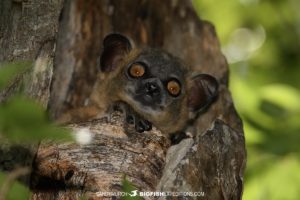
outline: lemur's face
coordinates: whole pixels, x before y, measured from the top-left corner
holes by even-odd
[[[127,78],[127,82],[125,87],[130,98],[138,104],[146,113],[149,109],[152,112],[162,112],[167,109],[168,106],[176,104],[181,101],[186,91],[185,85],[186,85],[185,79],[186,71],[184,66],[175,58],[169,54],[159,49],[146,49],[141,51],[137,57],[126,66],[124,68],[123,72]]]
[[[129,40],[125,37],[119,34],[110,34],[103,40],[103,50],[100,61],[101,63],[101,71],[108,76],[113,77],[111,80],[114,87],[112,92],[117,92],[118,100],[125,102],[136,112],[148,120],[162,130],[175,131],[184,127],[184,123],[189,120],[189,116],[201,110],[211,103],[218,92],[218,83],[215,78],[207,74],[196,74],[190,71],[188,67],[182,64],[180,60],[174,57],[162,50],[153,48],[137,49],[133,50]]]

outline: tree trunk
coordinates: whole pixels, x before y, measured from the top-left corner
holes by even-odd
[[[83,106],[88,99],[95,81],[102,39],[110,32],[118,32],[130,37],[139,46],[147,45],[162,48],[182,59],[196,71],[211,74],[217,78],[220,84],[219,98],[208,110],[198,118],[195,124],[197,135],[193,138],[185,139],[176,145],[170,146],[169,141],[156,129],[144,134],[137,133],[129,127],[123,128],[120,113],[116,112],[111,123],[103,119],[70,125],[74,132],[91,132],[93,136],[93,143],[88,145],[69,143],[60,144],[44,141],[38,146],[35,157],[31,156],[33,169],[30,179],[34,199],[76,199],[83,195],[90,199],[102,199],[101,192],[122,191],[122,181],[125,176],[140,191],[157,191],[196,192],[197,196],[188,197],[188,199],[241,199],[243,187],[243,176],[246,160],[245,144],[242,123],[234,108],[228,88],[228,66],[221,52],[214,28],[210,23],[199,19],[193,9],[190,1],[126,0],[122,1],[110,0],[64,0],[2,0],[0,4],[1,15],[0,44],[0,61],[27,60],[35,61],[33,70],[25,74],[14,84],[0,92],[0,99],[6,100],[13,94],[20,82],[25,82],[25,92],[47,108],[54,119],[69,109]],[[0,162],[2,156],[9,152],[0,147]],[[59,17],[62,6],[63,11]]]

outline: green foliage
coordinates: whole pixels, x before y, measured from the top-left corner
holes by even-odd
[[[223,51],[229,60],[231,73],[230,80],[230,87],[236,107],[243,119],[248,155],[248,160],[245,177],[244,200],[280,200],[285,199],[296,200],[300,198],[299,186],[300,182],[300,148],[299,144],[300,138],[300,52],[300,14],[299,10],[300,2],[295,0],[279,1],[242,0],[238,1],[194,0],[194,4],[201,18],[210,20],[215,26],[221,42]]]
[[[16,95],[16,96],[8,100],[6,103],[0,104],[0,135],[4,136],[12,141],[36,142],[36,141],[49,138],[52,139],[66,139],[70,140],[71,138],[70,134],[66,130],[57,127],[50,123],[43,108],[39,105],[31,100],[20,95]],[[31,68],[32,64],[29,62],[12,62],[10,63],[0,64],[0,91],[9,83],[20,74]]]
[[[7,194],[6,199],[7,200],[28,200],[30,196],[30,193],[28,188],[27,188],[23,185],[15,181],[10,189]],[[4,183],[5,185],[6,178],[7,180],[7,175],[5,174],[0,172],[0,189]]]
[[[16,141],[35,142],[42,139],[71,139],[70,134],[67,134],[67,131],[63,129],[50,124],[45,112],[41,106],[31,100],[18,96],[20,97],[15,97],[6,103],[0,105],[0,133],[12,141]]]
[[[85,197],[80,197],[80,200],[87,200],[87,198]]]
[[[123,192],[126,192],[128,194],[133,194],[133,191],[137,190],[137,189],[131,182],[127,180],[126,175],[124,175],[124,180],[123,178],[122,184]],[[122,200],[139,200],[143,199],[141,197],[137,195],[138,196],[124,196],[123,195]]]
[[[24,72],[30,68],[32,64],[29,62],[13,62],[9,63],[0,63],[0,91],[16,77],[16,75],[20,74]]]

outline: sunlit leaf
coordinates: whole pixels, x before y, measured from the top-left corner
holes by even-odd
[[[260,89],[260,94],[262,98],[275,103],[287,109],[292,112],[300,112],[300,94],[299,90],[288,85],[282,84],[270,84],[265,86]]]
[[[265,173],[260,173],[253,178],[247,181],[245,187],[246,188],[243,199],[246,200],[270,199],[275,200],[295,200],[299,199],[300,193],[299,186],[300,178],[300,174],[296,172],[300,171],[300,165],[299,161],[296,156],[291,155],[282,159],[277,160],[273,160],[272,167],[265,171]],[[261,167],[260,163],[256,163]]]

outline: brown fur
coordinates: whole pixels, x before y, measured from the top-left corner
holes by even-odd
[[[99,74],[92,93],[90,97],[90,102],[88,106],[74,109],[66,113],[56,121],[60,123],[78,122],[104,116],[108,109],[112,106],[114,102],[123,101],[130,105],[135,111],[143,117],[151,122],[156,127],[162,131],[166,133],[171,133],[176,132],[183,129],[188,119],[189,112],[186,108],[186,106],[178,105],[179,109],[169,108],[157,116],[146,114],[139,109],[132,100],[129,99],[125,93],[124,88],[121,87],[126,80],[123,76],[122,72],[127,65],[139,55],[140,50],[134,49],[120,62],[118,67],[114,71]],[[182,99],[182,104],[187,104],[187,100],[186,96]],[[184,91],[187,91],[187,85]]]
[[[192,82],[191,77],[188,73],[185,76],[185,80],[182,80],[182,91],[184,91],[183,95],[172,104],[166,107],[162,111],[151,113],[145,112],[143,107],[136,102],[128,95],[124,86],[127,80],[124,70],[128,65],[138,57],[142,50],[133,49],[124,56],[122,60],[118,61],[117,66],[113,71],[99,73],[92,93],[90,97],[90,102],[88,106],[69,111],[61,117],[58,121],[60,123],[73,122],[77,122],[104,116],[109,112],[114,103],[121,101],[126,103],[137,113],[142,117],[152,123],[156,127],[166,134],[179,132],[185,129],[191,113],[188,107],[188,97]]]

